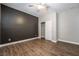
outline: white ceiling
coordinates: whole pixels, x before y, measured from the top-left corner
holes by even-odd
[[[43,7],[46,7],[42,9],[37,9],[39,8],[35,5],[40,5],[40,4],[41,3],[5,3],[3,4],[13,8],[27,13],[38,17],[46,11],[44,10],[50,10],[58,12],[60,12],[73,8],[79,8],[79,3],[49,3],[41,4]]]

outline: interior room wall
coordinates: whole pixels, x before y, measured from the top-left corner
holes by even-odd
[[[46,11],[45,15],[39,17],[39,37],[41,37],[41,22],[45,22],[46,26],[45,24],[46,27],[45,28],[45,39],[50,40],[56,42],[56,12],[55,11],[47,10],[47,13]]]
[[[47,13],[44,13],[46,14],[40,17],[39,18],[39,37],[41,37],[41,28],[40,23],[42,22],[46,22],[46,26],[45,31],[46,29],[45,34],[45,36],[47,40],[58,41],[56,40],[61,41],[62,41],[75,44],[79,44],[79,8],[74,8],[70,9],[57,13],[54,11],[47,11]]]
[[[1,42],[1,3],[0,5],[0,44]]]
[[[79,44],[79,8],[72,8],[74,9],[67,10],[63,12],[60,12],[58,16],[58,40],[72,43]]]
[[[2,44],[5,43],[16,41],[27,39],[31,38],[38,37],[38,17],[33,16],[28,14],[14,9],[6,6],[5,5],[1,5],[1,23],[2,25],[1,26],[2,30],[1,35],[2,35],[1,42]]]

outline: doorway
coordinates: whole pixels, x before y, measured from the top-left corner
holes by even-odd
[[[41,22],[41,38],[44,39],[45,39],[45,22]]]

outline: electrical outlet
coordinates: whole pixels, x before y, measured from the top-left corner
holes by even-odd
[[[36,34],[35,36],[37,36]]]
[[[9,38],[8,41],[11,41],[11,38]]]

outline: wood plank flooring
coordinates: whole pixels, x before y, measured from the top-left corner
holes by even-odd
[[[77,45],[70,44],[62,42],[54,43],[50,41],[46,40],[36,39],[35,40],[24,42],[16,44],[3,47],[0,48],[0,56],[79,56],[79,46]]]

